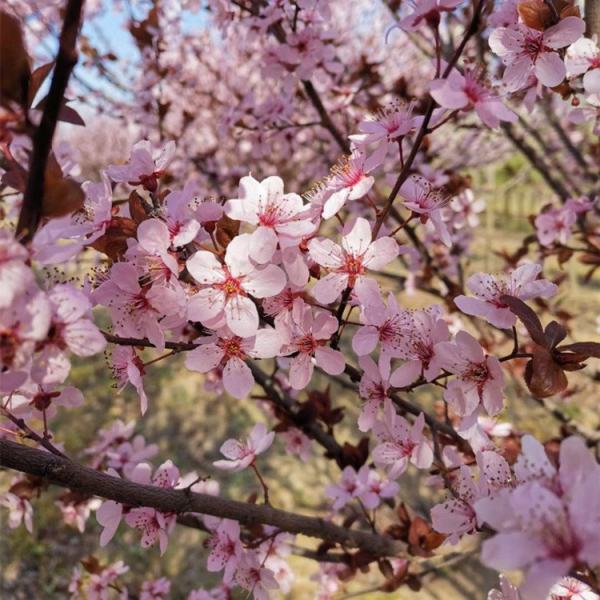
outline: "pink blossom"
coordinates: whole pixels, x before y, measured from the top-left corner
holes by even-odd
[[[240,471],[248,467],[255,461],[256,457],[264,452],[271,446],[275,436],[275,432],[268,433],[264,424],[258,423],[253,427],[247,440],[243,443],[235,439],[229,439],[221,446],[220,450],[227,460],[220,460],[213,463],[215,467],[225,470]]]
[[[132,441],[124,441],[115,447],[106,450],[107,467],[121,471],[126,477],[130,476],[134,468],[140,463],[148,460],[154,457],[158,452],[158,446],[155,444],[147,444],[142,435],[136,435]]]
[[[389,476],[395,479],[405,472],[409,461],[419,469],[429,469],[433,461],[433,451],[431,442],[422,434],[425,422],[423,412],[418,416],[412,425],[404,418],[398,415],[390,399],[385,400],[384,419],[376,421],[373,428],[377,441],[377,445],[373,451],[373,457],[376,464],[383,467],[389,467]]]
[[[18,528],[22,521],[28,533],[33,533],[33,524],[32,520],[33,516],[33,509],[28,499],[20,497],[10,492],[6,492],[0,496],[0,504],[9,510],[8,523],[8,527],[12,529]]]
[[[312,447],[312,441],[300,430],[294,427],[291,427],[284,431],[278,434],[280,439],[284,442],[286,452],[292,454],[297,455],[303,462],[307,462],[310,459]]]
[[[37,344],[45,339],[49,330],[51,319],[51,306],[45,294],[35,288],[29,288],[26,292],[16,298],[10,306],[0,310],[0,328],[2,342],[0,346],[0,392],[9,393],[24,383],[28,376],[29,362]]]
[[[367,509],[373,509],[380,505],[382,499],[391,498],[399,492],[399,486],[395,482],[384,479],[374,470],[367,465],[363,465],[357,473],[352,466],[345,467],[342,473],[340,483],[328,485],[325,491],[326,495],[333,499],[332,510],[338,511],[354,498],[359,499]]]
[[[543,269],[540,264],[528,263],[522,265],[509,273],[495,276],[484,273],[476,273],[467,280],[467,287],[475,294],[475,298],[462,295],[455,298],[455,304],[463,313],[481,317],[494,326],[504,329],[514,326],[516,322],[516,317],[500,299],[504,295],[512,296],[523,301],[539,297],[547,298],[553,295],[557,289],[556,285],[544,279],[537,279]]]
[[[146,337],[160,351],[164,351],[165,337],[164,329],[182,324],[185,307],[185,295],[182,288],[163,285],[141,286],[138,280],[138,273],[133,264],[122,262],[112,265],[109,278],[100,285],[92,294],[92,298],[95,302],[109,307],[118,333],[125,336]]]
[[[214,214],[208,215],[210,220],[218,221],[222,214],[222,207],[214,203],[199,203],[195,195],[196,185],[192,182],[188,182],[182,190],[172,191],[166,196],[164,213],[170,239],[171,246],[177,248],[192,242],[199,233],[201,228],[200,217],[204,216],[201,210],[205,210],[209,204],[215,207]]]
[[[331,177],[327,180],[325,190],[325,198],[322,215],[323,219],[328,219],[335,215],[348,201],[358,200],[366,195],[374,184],[374,177],[367,174],[375,167],[370,159],[367,159],[365,154],[356,149],[351,156],[345,157],[331,169]]]
[[[585,22],[577,17],[571,16],[563,19],[557,24],[542,32],[528,27],[520,23],[515,25],[495,29],[490,36],[489,43],[492,51],[501,57],[506,67],[503,79],[509,91],[518,91],[527,85],[529,77],[533,72],[540,83],[548,87],[553,87],[562,82],[566,74],[565,64],[557,51],[575,42],[583,35],[585,28]]]
[[[117,418],[108,428],[100,430],[97,435],[97,442],[89,446],[84,452],[94,457],[92,467],[97,468],[105,458],[107,453],[111,448],[124,442],[130,438],[133,433],[135,426],[135,422],[131,421],[126,424]]]
[[[76,494],[66,493],[57,500],[55,504],[57,505],[61,512],[64,522],[69,525],[76,527],[81,534],[85,531],[85,524],[90,515],[91,511],[96,509],[100,506],[101,500],[94,498],[81,497]]]
[[[313,314],[311,307],[307,306],[300,322],[296,323],[290,335],[290,339],[285,344],[282,350],[282,354],[296,354],[291,360],[289,375],[290,386],[296,390],[304,389],[311,380],[315,364],[331,375],[339,375],[345,369],[345,361],[342,353],[327,346],[327,342],[337,330],[338,326],[337,319],[325,311],[317,311]]]
[[[255,600],[270,600],[270,590],[278,589],[279,586],[271,570],[262,566],[255,554],[251,553],[246,553],[236,572],[236,583],[244,589],[250,592]]]
[[[72,594],[72,600],[83,598],[87,600],[109,600],[111,591],[116,587],[116,581],[119,576],[129,571],[129,568],[122,561],[118,561],[103,568],[100,572],[88,574],[84,576],[78,567],[75,568],[67,590]]]
[[[143,386],[143,382],[144,368],[143,363],[131,346],[118,346],[113,349],[111,359],[113,375],[117,381],[118,386],[122,389],[129,383],[135,388],[140,400],[140,408],[142,416],[146,412],[148,404],[148,399]]]
[[[243,339],[233,334],[225,328],[218,331],[216,335],[202,338],[199,346],[186,355],[186,367],[191,370],[206,373],[218,367],[223,367],[223,384],[226,391],[236,398],[241,399],[247,396],[254,384],[254,378],[250,369],[245,362],[248,358],[272,358],[278,355],[282,342],[281,337],[275,329],[267,328],[257,330],[254,336]]]
[[[411,175],[402,185],[400,189],[400,195],[404,201],[404,206],[415,214],[420,216],[421,223],[425,223],[430,220],[443,243],[449,246],[453,243],[446,225],[443,220],[443,209],[450,200],[434,189],[431,183],[421,176]]]
[[[359,490],[358,497],[367,509],[374,509],[378,507],[383,499],[393,498],[399,492],[400,486],[395,482],[381,476],[376,470],[372,469],[367,465],[363,465],[358,472],[357,479],[359,486]]]
[[[140,591],[139,600],[168,600],[171,589],[171,583],[167,578],[163,577],[156,580],[143,582]]]
[[[416,31],[423,23],[430,27],[437,28],[440,22],[442,12],[452,12],[463,0],[413,0],[412,4],[414,11],[400,21],[399,27],[407,31]]]
[[[167,224],[162,220],[155,218],[143,220],[139,225],[136,234],[138,241],[136,245],[129,248],[126,254],[127,259],[133,263],[143,272],[148,273],[150,282],[161,284],[175,283],[179,274],[177,259],[168,252],[171,245],[171,235]]]
[[[261,265],[270,261],[278,246],[282,249],[291,245],[297,245],[297,241],[314,230],[315,226],[310,220],[300,196],[292,193],[284,194],[284,182],[278,177],[269,177],[260,182],[250,175],[241,179],[239,189],[239,198],[228,200],[224,209],[226,214],[233,219],[249,223],[257,227],[250,236],[249,256]]]
[[[120,524],[123,514],[123,505],[112,500],[108,500],[103,502],[96,512],[96,519],[101,527],[103,528],[100,536],[99,543],[101,547],[105,547],[114,536]]]
[[[443,503],[435,505],[431,511],[432,523],[435,530],[449,535],[448,542],[455,545],[463,535],[474,533],[478,524],[478,502],[493,502],[501,498],[503,493],[510,488],[511,476],[510,467],[504,458],[494,451],[485,451],[477,454],[477,463],[480,476],[476,480],[470,468],[464,465],[460,466],[459,471],[450,473],[454,479],[452,485],[452,493]]]
[[[82,405],[84,401],[82,392],[73,386],[66,386],[61,389],[57,389],[56,385],[41,386],[29,380],[14,393],[10,395],[7,405],[14,415],[27,420],[33,416],[40,419],[52,419],[57,413],[57,407],[75,408]]]
[[[492,502],[486,499],[475,503],[478,520],[488,524],[498,532],[483,543],[482,560],[486,566],[503,570],[526,569],[525,579],[520,589],[524,600],[544,598],[552,586],[576,564],[587,563],[592,569],[600,563],[600,507],[596,500],[600,491],[600,468],[581,438],[572,437],[562,441],[560,449],[558,477],[550,477],[555,470],[543,455],[543,448],[532,438],[524,438],[530,458],[521,458],[514,469],[519,481],[515,488],[505,488]]]
[[[52,310],[52,316],[49,335],[44,341],[37,346],[38,353],[35,358],[31,374],[34,380],[43,384],[62,383],[66,378],[70,370],[70,361],[65,351],[69,351],[78,356],[85,357],[91,356],[102,352],[106,346],[106,341],[92,320],[91,309],[91,303],[85,293],[67,284],[57,284],[47,294]]]
[[[505,107],[498,97],[486,86],[472,70],[466,68],[463,74],[454,68],[446,79],[437,79],[432,82],[430,87],[432,96],[439,105],[447,109],[456,110],[469,110],[474,109],[483,123],[490,128],[497,128],[501,121],[512,122],[517,121],[517,115]]]
[[[324,238],[313,239],[309,243],[309,255],[318,264],[329,269],[330,273],[318,281],[312,292],[317,301],[324,304],[328,304],[334,302],[346,288],[358,287],[364,281],[366,269],[380,269],[395,259],[399,254],[398,246],[394,239],[389,237],[381,237],[373,242],[370,225],[366,219],[358,218],[349,232],[343,236],[341,247],[330,239]]]
[[[132,185],[136,185],[141,184],[149,190],[153,192],[157,190],[158,179],[164,175],[167,167],[172,160],[174,156],[176,148],[174,142],[169,142],[157,150],[153,150],[151,142],[143,140],[138,142],[133,146],[129,160],[125,165],[121,166],[114,165],[107,168],[106,173],[114,182],[126,182]]]
[[[23,245],[17,242],[13,236],[8,230],[0,229],[0,309],[8,308],[12,304],[16,297],[20,296],[34,282],[33,271],[24,263],[29,257],[29,253]]]
[[[592,204],[585,196],[578,199],[569,199],[563,206],[550,208],[536,216],[535,223],[538,239],[541,244],[545,246],[550,246],[557,241],[561,244],[566,244],[572,235],[572,230],[577,220],[577,216],[592,208]]]
[[[387,306],[383,299],[378,284],[373,280],[366,280],[356,292],[360,305],[361,310],[360,319],[364,325],[358,329],[352,340],[352,346],[355,353],[359,356],[370,354],[380,344],[381,352],[392,357],[397,357],[401,355],[400,351],[409,321],[409,313],[399,309],[396,299],[391,292],[388,296]]]
[[[482,404],[489,416],[495,416],[503,409],[503,396],[504,378],[500,363],[496,357],[486,355],[477,341],[467,332],[462,331],[457,334],[455,342],[442,342],[436,345],[436,349],[441,366],[449,372],[458,377],[449,382],[444,394],[445,399],[460,416],[469,416]]]
[[[358,497],[361,490],[359,485],[357,472],[352,466],[346,466],[343,470],[339,484],[329,484],[324,491],[326,495],[333,500],[332,509],[338,511],[354,498]]]
[[[141,545],[144,549],[153,546],[158,540],[161,556],[166,550],[169,536],[176,523],[176,514],[164,513],[148,507],[131,508],[125,516],[125,522],[130,526],[142,531]],[[151,467],[146,463],[139,464],[132,472],[131,479],[137,483],[148,485],[153,485],[163,488],[174,488],[179,480],[179,471],[169,459],[159,467],[151,478]]]
[[[549,600],[599,600],[600,596],[592,590],[590,586],[572,577],[564,577],[550,589],[550,593]]]
[[[359,430],[365,432],[370,430],[373,426],[380,408],[383,408],[384,402],[388,395],[390,372],[390,358],[384,354],[381,354],[377,365],[369,356],[362,356],[358,361],[363,373],[359,386],[359,394],[365,401],[362,406],[358,421],[358,426]]]
[[[258,311],[252,299],[248,295],[260,298],[275,296],[285,287],[286,279],[284,272],[272,263],[260,269],[249,260],[250,244],[250,234],[244,234],[236,237],[227,247],[224,266],[211,252],[197,251],[187,262],[187,269],[197,282],[204,285],[190,300],[188,310],[188,318],[215,329],[226,323],[233,333],[241,337],[251,337],[257,332],[259,323]]]
[[[227,519],[221,520],[209,539],[208,544],[210,551],[207,561],[207,570],[210,572],[218,572],[224,570],[223,580],[225,584],[231,584],[243,554],[243,549],[240,538],[240,526],[238,522]]]
[[[568,47],[565,58],[565,64],[568,76],[571,77],[583,74],[583,86],[587,93],[600,93],[600,89],[595,89],[594,86],[599,87],[598,83],[594,84],[594,79],[599,78],[600,68],[600,49],[595,40],[583,37]]]
[[[435,304],[425,309],[415,310],[408,312],[404,334],[395,354],[407,362],[395,371],[390,378],[390,383],[395,387],[401,388],[410,386],[421,375],[426,381],[432,381],[440,374],[442,369],[438,349],[438,343],[447,341],[450,335],[447,323],[442,317],[441,308]]]
[[[378,147],[374,154],[369,158],[369,164],[375,167],[382,163],[391,148],[405,136],[415,129],[417,122],[417,118],[413,116],[413,103],[406,105],[396,101],[360,123],[358,128],[361,133],[349,136],[352,141],[361,147],[377,142]]]

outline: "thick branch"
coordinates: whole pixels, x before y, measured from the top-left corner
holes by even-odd
[[[249,504],[211,495],[194,493],[186,490],[166,489],[154,486],[140,484],[108,475],[61,457],[7,440],[0,440],[0,465],[15,470],[43,478],[72,490],[114,501],[131,506],[142,506],[154,508],[160,512],[181,514],[193,512],[234,520],[248,526],[259,524],[270,525],[287,532],[304,535],[340,544],[346,547],[357,547],[375,555],[384,556],[394,556],[403,553],[403,545],[389,538],[338,526],[321,518],[300,515],[276,509],[266,505]]]
[[[46,101],[41,121],[33,136],[33,148],[31,156],[28,179],[16,231],[17,237],[21,237],[22,243],[28,243],[33,237],[41,219],[44,193],[46,167],[59,114],[63,101],[69,78],[78,58],[76,44],[84,0],[69,0],[66,8],[64,21],[59,42],[59,50],[50,89]]]

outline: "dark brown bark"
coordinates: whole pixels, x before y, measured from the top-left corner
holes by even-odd
[[[78,57],[76,43],[79,30],[84,0],[69,0],[66,7],[64,20],[59,42],[59,50],[49,92],[47,96],[41,121],[33,136],[33,148],[31,156],[27,184],[15,235],[24,243],[31,241],[40,223],[44,193],[46,168],[60,111],[69,79]]]
[[[296,514],[280,510],[264,504],[250,504],[210,495],[140,484],[108,475],[59,456],[7,440],[0,440],[0,466],[46,479],[50,482],[76,491],[132,506],[150,507],[162,512],[179,514],[198,513],[235,520],[244,525],[266,524],[287,532],[309,536],[351,548],[356,547],[377,556],[397,556],[404,552],[403,544],[384,536],[353,530],[339,526],[320,518]]]

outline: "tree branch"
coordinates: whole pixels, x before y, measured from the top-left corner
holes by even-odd
[[[78,57],[76,45],[84,0],[69,0],[66,8],[64,20],[59,42],[59,49],[49,92],[46,101],[41,121],[33,136],[33,148],[30,161],[28,179],[15,235],[25,244],[31,241],[39,224],[42,215],[46,167],[59,114],[63,101],[68,82],[72,71],[77,62]]]
[[[194,493],[186,490],[165,489],[155,486],[140,484],[108,475],[59,456],[7,440],[0,440],[0,465],[18,471],[39,477],[72,490],[114,501],[130,506],[143,506],[153,508],[161,512],[180,514],[193,512],[234,520],[248,526],[256,524],[270,525],[287,532],[301,534],[339,544],[345,547],[357,547],[376,556],[395,556],[403,553],[404,545],[390,538],[365,532],[351,530],[334,524],[321,518],[295,514],[277,509],[267,505],[249,504],[211,495]]]

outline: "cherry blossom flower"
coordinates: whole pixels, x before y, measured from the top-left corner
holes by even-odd
[[[148,405],[148,399],[143,386],[144,367],[142,362],[135,352],[134,348],[127,346],[118,346],[113,349],[111,357],[112,370],[115,378],[120,389],[122,389],[129,383],[135,388],[140,400],[140,408],[142,416],[146,412]]]
[[[137,465],[154,457],[158,452],[158,446],[155,444],[147,444],[142,435],[137,435],[130,441],[124,441],[113,448],[108,448],[105,454],[108,467],[121,471],[127,477],[129,477]]]
[[[109,600],[109,596],[110,590],[116,587],[116,581],[119,576],[129,571],[129,567],[124,564],[122,560],[102,568],[99,572],[89,573],[85,577],[79,568],[75,567],[71,580],[68,587],[68,591],[71,592],[73,600],[81,598],[88,600]]]
[[[285,431],[278,433],[279,438],[284,442],[286,452],[292,454],[297,455],[303,462],[307,462],[310,459],[312,447],[312,441],[300,430],[294,427],[290,427]]]
[[[332,509],[338,511],[354,498],[359,497],[360,489],[357,472],[352,466],[346,466],[343,470],[339,484],[329,484],[325,489],[325,494],[333,500]]]
[[[23,293],[34,282],[33,271],[24,263],[29,257],[29,253],[23,245],[17,242],[13,236],[8,230],[0,229],[0,309],[5,309],[10,307],[14,300]]]
[[[486,355],[477,341],[467,332],[462,331],[457,334],[454,342],[442,342],[436,345],[436,349],[442,367],[458,377],[449,382],[444,393],[444,398],[460,416],[469,416],[482,404],[489,416],[495,416],[503,409],[503,392],[504,381],[502,369],[500,363],[496,357]]]
[[[404,201],[404,206],[420,217],[421,222],[425,223],[430,220],[443,243],[449,246],[453,243],[446,225],[443,220],[443,209],[450,200],[434,189],[431,183],[421,176],[411,175],[402,185],[400,189],[400,195]]]
[[[170,245],[175,248],[181,247],[193,241],[199,233],[201,228],[200,218],[209,216],[207,220],[218,221],[222,214],[222,207],[215,203],[198,203],[195,193],[197,187],[194,182],[188,182],[182,190],[172,191],[166,197],[164,203],[164,215],[169,234]],[[205,211],[209,204],[214,213],[202,215],[201,211]]]
[[[369,164],[374,168],[383,162],[391,148],[405,136],[415,129],[417,122],[417,118],[413,116],[414,103],[406,105],[399,102],[394,102],[360,123],[358,128],[361,133],[349,136],[352,142],[362,147],[370,144],[377,143],[378,147],[374,154],[369,158]]]
[[[583,85],[586,93],[595,94],[600,93],[600,50],[596,40],[583,37],[568,47],[565,58],[565,64],[568,76],[571,77],[583,74]]]
[[[27,420],[33,416],[40,419],[52,419],[57,413],[57,407],[75,408],[82,405],[84,401],[82,392],[73,386],[69,386],[59,389],[54,385],[44,386],[28,381],[9,397],[7,405],[14,415]]]
[[[358,361],[363,373],[359,386],[359,394],[365,401],[362,406],[358,421],[358,426],[359,430],[365,432],[370,430],[373,426],[380,408],[383,408],[384,402],[388,395],[390,372],[391,372],[390,357],[382,354],[377,365],[369,356],[362,356]]]
[[[146,337],[159,351],[163,351],[165,346],[165,329],[182,324],[185,310],[185,295],[182,288],[163,285],[141,286],[138,280],[138,272],[131,263],[120,262],[112,265],[108,279],[92,292],[92,301],[109,307],[118,334],[133,337]]]
[[[552,207],[536,216],[535,223],[537,236],[540,243],[545,246],[550,246],[557,241],[561,244],[566,244],[572,235],[572,230],[577,220],[577,216],[585,212],[591,208],[592,204],[585,196],[579,199],[570,199],[563,205],[559,207]]]
[[[223,580],[225,584],[230,584],[233,580],[236,571],[243,556],[243,549],[240,537],[240,524],[236,521],[226,519],[222,519],[217,523],[211,536],[208,541],[208,545],[210,549],[210,553],[207,560],[207,570],[210,572],[219,572],[224,570]],[[209,521],[209,525],[213,523]]]
[[[49,330],[51,319],[51,306],[45,294],[35,288],[29,288],[25,293],[17,297],[10,306],[0,309],[0,337],[2,342],[0,346],[0,371],[2,375],[0,382],[0,392],[8,393],[14,390],[24,383],[28,376],[29,362],[37,344],[45,339]]]
[[[549,600],[598,600],[600,596],[592,590],[590,586],[572,577],[563,577],[560,581],[553,586],[550,591]]]
[[[269,590],[277,590],[279,586],[271,570],[261,565],[257,557],[252,553],[246,553],[238,568],[236,575],[236,583],[241,587],[250,592],[255,600],[269,600],[271,596]]]
[[[442,317],[441,308],[435,304],[425,309],[414,310],[407,313],[404,334],[396,351],[396,356],[407,361],[392,374],[389,382],[395,387],[401,388],[409,386],[421,376],[427,381],[432,381],[441,373],[442,367],[438,350],[438,343],[447,341],[450,337],[449,329],[446,321]]]
[[[226,328],[217,331],[215,336],[203,337],[199,346],[186,355],[186,367],[191,370],[206,373],[218,367],[223,367],[222,379],[225,390],[237,399],[241,399],[247,396],[254,384],[254,378],[250,369],[244,361],[249,358],[272,358],[278,355],[282,342],[280,335],[275,329],[267,328],[257,330],[254,336],[243,339],[233,334]]]
[[[296,355],[290,360],[289,381],[292,388],[296,390],[304,389],[311,380],[315,364],[331,375],[339,375],[345,369],[345,361],[342,353],[327,346],[327,342],[337,330],[338,326],[337,319],[325,311],[317,311],[313,314],[312,308],[307,306],[300,322],[296,324],[282,350],[282,355],[294,353]]]
[[[136,245],[129,248],[126,254],[127,259],[133,263],[143,272],[148,274],[151,283],[165,284],[176,281],[179,273],[177,259],[168,252],[171,245],[171,235],[167,223],[157,218],[143,220],[139,225],[136,234],[138,241]]]
[[[381,503],[382,499],[392,498],[399,492],[400,486],[395,482],[381,476],[376,470],[372,469],[367,465],[363,465],[358,472],[357,477],[359,489],[358,497],[367,509],[376,509]]]
[[[168,142],[161,148],[153,150],[151,142],[143,140],[134,145],[128,162],[122,166],[113,165],[106,168],[106,173],[114,182],[126,182],[132,185],[142,184],[145,188],[153,192],[157,189],[158,180],[163,176],[175,153],[176,148],[174,142]]]
[[[32,377],[36,382],[44,384],[62,383],[66,378],[70,370],[70,362],[66,352],[67,350],[78,356],[85,357],[91,356],[102,352],[106,346],[106,340],[93,322],[91,312],[91,303],[85,293],[67,284],[57,284],[47,294],[52,310],[52,314],[49,335],[37,348],[40,352],[36,355],[31,373]]]
[[[466,68],[463,74],[454,68],[445,79],[436,79],[430,84],[431,94],[435,101],[444,108],[454,110],[474,110],[485,125],[491,128],[497,128],[501,121],[512,122],[517,121],[517,115],[508,109],[504,105],[480,79],[472,70]]]
[[[380,269],[395,259],[399,252],[398,246],[394,239],[389,237],[381,237],[373,242],[370,225],[366,219],[358,218],[349,232],[343,236],[341,247],[330,239],[322,238],[313,239],[309,243],[309,255],[318,264],[329,269],[330,273],[318,281],[312,292],[317,301],[324,304],[328,304],[334,302],[346,288],[358,287],[364,279],[366,269]]]
[[[225,470],[230,470],[235,472],[240,471],[248,467],[255,461],[256,457],[264,452],[271,446],[275,436],[275,432],[271,432],[267,433],[266,427],[263,423],[258,423],[253,427],[247,440],[243,443],[235,439],[229,439],[221,446],[220,451],[227,458],[224,460],[220,460],[213,463],[215,467]]]
[[[226,323],[233,333],[241,337],[252,337],[258,329],[259,321],[257,307],[248,295],[258,298],[263,298],[277,295],[285,287],[286,279],[284,272],[277,266],[271,264],[259,269],[249,260],[250,234],[245,234],[237,237],[228,245],[223,266],[211,252],[197,251],[187,262],[187,269],[197,282],[207,286],[201,289],[190,299],[188,309],[188,318],[215,329],[222,326]]]
[[[270,261],[278,246],[282,249],[291,245],[297,245],[298,240],[314,231],[315,226],[311,221],[300,196],[292,193],[284,194],[284,182],[278,177],[269,177],[260,182],[248,175],[240,180],[239,198],[228,200],[224,208],[226,214],[232,219],[249,223],[257,227],[251,235],[249,246],[249,256],[261,265]]]
[[[132,436],[135,426],[135,421],[131,421],[126,424],[118,418],[107,428],[100,430],[97,435],[97,442],[91,445],[84,450],[85,454],[93,456],[92,468],[97,468],[104,460],[111,447],[118,445],[126,441]]]
[[[171,583],[167,578],[163,577],[156,580],[143,582],[140,591],[139,600],[168,600],[171,589]]]
[[[423,430],[425,422],[423,412],[418,416],[412,425],[397,413],[390,399],[386,399],[384,410],[384,419],[376,421],[373,428],[377,441],[377,445],[373,451],[373,457],[376,464],[382,467],[389,467],[389,477],[394,479],[403,474],[408,466],[409,461],[419,469],[428,469],[433,461],[433,451],[431,442],[424,437]]]
[[[20,497],[10,492],[6,492],[0,496],[0,505],[8,509],[9,513],[8,520],[8,528],[13,529],[19,527],[22,522],[29,533],[33,533],[33,509],[28,499]]]
[[[161,555],[166,551],[169,536],[176,523],[176,514],[164,513],[148,507],[137,507],[129,510],[125,516],[125,522],[130,526],[142,531],[141,546],[148,549],[158,541]],[[131,474],[131,480],[137,483],[148,485],[153,485],[163,488],[174,488],[179,480],[179,471],[169,459],[159,467],[151,478],[151,466],[146,463],[138,464]]]
[[[331,484],[326,487],[325,494],[333,500],[332,509],[338,511],[354,498],[359,499],[367,509],[373,509],[380,505],[382,499],[394,497],[400,489],[397,483],[384,479],[374,470],[367,465],[363,465],[357,473],[351,465],[344,468],[339,484]]]
[[[84,495],[71,492],[66,492],[55,503],[60,510],[64,521],[67,525],[76,527],[81,534],[85,531],[85,524],[90,515],[92,510],[97,510],[102,502],[96,498],[90,498]]]
[[[401,350],[403,342],[410,319],[408,312],[399,309],[396,299],[391,292],[388,296],[387,306],[383,299],[378,284],[373,280],[366,280],[357,291],[357,295],[361,310],[360,318],[363,326],[358,329],[352,340],[352,346],[355,353],[359,356],[370,354],[380,344],[381,353],[397,358],[403,354]]]
[[[516,317],[500,299],[504,295],[512,296],[525,301],[536,297],[547,298],[553,295],[557,289],[556,285],[544,279],[537,279],[542,270],[541,265],[533,263],[526,263],[507,274],[495,276],[484,273],[476,273],[467,280],[467,287],[475,294],[475,298],[462,295],[455,298],[455,305],[466,314],[482,317],[492,325],[504,329],[514,326],[516,322]]]
[[[431,511],[432,523],[435,530],[449,535],[447,543],[456,544],[463,535],[474,533],[478,524],[478,518],[479,512],[477,508],[479,502],[488,502],[503,498],[502,494],[509,489],[511,478],[510,467],[504,458],[494,451],[484,451],[477,454],[477,462],[479,473],[478,479],[474,479],[474,473],[464,464],[460,466],[457,473],[453,474],[452,493],[443,503],[435,505]]]
[[[498,532],[483,544],[482,561],[486,566],[503,570],[526,569],[525,579],[520,589],[523,600],[544,598],[552,586],[576,564],[586,562],[592,569],[600,563],[600,508],[595,500],[600,490],[600,469],[582,438],[572,437],[562,441],[560,448],[558,478],[554,468],[545,456],[541,445],[532,438],[526,437],[528,458],[520,458],[520,464],[514,465],[519,484],[512,488],[506,488],[492,500],[480,500],[475,505],[478,521],[487,523]]]
[[[526,87],[530,74],[534,73],[539,82],[548,87],[553,87],[562,82],[566,74],[565,64],[557,51],[575,42],[584,34],[585,24],[583,20],[577,17],[569,16],[559,21],[559,23],[543,31],[532,29],[520,23],[515,25],[495,29],[490,35],[489,42],[492,51],[501,57],[506,67],[503,80],[509,91],[516,91]]]
[[[366,195],[374,184],[374,177],[367,174],[375,167],[372,160],[366,158],[364,153],[355,150],[351,156],[342,158],[331,170],[331,177],[327,180],[325,190],[325,198],[322,215],[323,219],[328,219],[335,215],[348,201],[358,200]]]
[[[422,24],[426,24],[430,27],[437,28],[440,22],[442,12],[452,12],[463,0],[413,0],[412,4],[414,9],[413,12],[399,22],[399,27],[407,31],[416,31]]]

